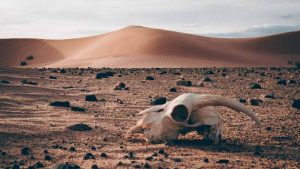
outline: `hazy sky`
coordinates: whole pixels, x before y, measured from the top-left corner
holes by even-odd
[[[139,25],[149,27],[153,27],[196,34],[223,37],[243,37],[260,36],[289,31],[300,30],[300,0],[0,0],[0,38],[26,37],[41,38],[66,38],[87,36],[100,34],[116,30],[129,25]]]

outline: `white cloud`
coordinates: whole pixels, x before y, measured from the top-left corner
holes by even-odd
[[[270,33],[260,31],[256,28],[257,33],[255,33],[254,25],[276,25],[284,27],[290,25],[300,25],[300,1],[296,0],[263,0],[221,0],[163,0],[93,0],[12,0],[0,0],[0,38],[21,37],[52,38],[66,38],[93,35],[112,31],[130,25],[139,25],[179,31],[196,34],[214,34],[238,32],[245,29],[253,29],[251,36],[257,36]],[[245,36],[239,33],[235,35]]]

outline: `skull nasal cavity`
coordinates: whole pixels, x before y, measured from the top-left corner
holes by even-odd
[[[177,105],[179,106],[175,106],[173,109],[172,114],[171,112],[171,116],[175,121],[179,122],[182,122],[186,120],[188,117],[188,112],[187,108],[183,105]]]

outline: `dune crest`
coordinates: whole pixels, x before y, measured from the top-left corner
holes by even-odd
[[[300,31],[281,34],[263,37],[238,39],[213,38],[171,31],[137,26],[130,26],[120,30],[101,35],[82,38],[63,40],[23,39],[0,39],[0,66],[19,67],[21,61],[25,60],[28,55],[33,55],[34,59],[29,61],[25,67],[39,67],[43,66],[50,67],[196,67],[219,66],[229,66],[233,67],[240,66],[287,66],[288,60],[295,61],[300,60]]]

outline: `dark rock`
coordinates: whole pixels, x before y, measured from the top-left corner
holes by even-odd
[[[286,85],[287,83],[288,82],[284,79],[281,79],[277,81],[277,84],[280,85]]]
[[[62,163],[63,164],[59,164],[53,169],[80,169],[80,166],[76,165],[76,164]]]
[[[52,79],[57,79],[57,77],[55,76],[50,75],[49,78]]]
[[[44,159],[47,161],[51,161],[53,158],[49,155],[45,155]]]
[[[70,130],[75,131],[88,131],[92,130],[92,128],[86,124],[81,123],[80,124],[76,124],[66,127]]]
[[[254,154],[257,155],[261,155],[263,151],[261,146],[256,145],[258,146],[255,147],[255,151]]]
[[[20,169],[20,165],[16,164],[15,163],[12,167],[12,169]]]
[[[33,60],[34,59],[33,55],[30,55],[26,57],[26,60]]]
[[[268,93],[270,94],[266,94],[265,97],[265,98],[274,99],[275,98],[274,93]]]
[[[99,167],[95,164],[93,165],[92,165],[91,169],[99,169]]]
[[[106,71],[108,72],[100,72],[96,74],[96,79],[108,78],[114,76],[115,73],[110,71]]]
[[[1,80],[0,82],[3,84],[9,84],[10,82],[6,80]]]
[[[225,164],[229,163],[229,160],[228,159],[221,159],[216,162],[217,163]]]
[[[165,154],[165,151],[163,149],[159,149],[158,153],[161,154]]]
[[[248,101],[246,99],[242,98],[240,98],[239,101],[241,103],[246,103]]]
[[[149,161],[153,160],[153,157],[149,156],[151,157],[146,157],[145,160]]]
[[[211,70],[208,70],[204,72],[204,75],[214,74],[215,73]]]
[[[178,82],[177,80],[177,85],[180,86],[185,86],[189,87],[192,86],[192,82],[191,81],[183,80],[179,80]]]
[[[250,83],[249,86],[250,89],[262,89],[261,85],[257,83]]]
[[[271,131],[273,129],[270,127],[266,127],[267,132],[268,131]]]
[[[152,167],[147,163],[146,163],[142,166],[145,168],[150,169]]]
[[[50,106],[61,107],[70,107],[70,102],[68,101],[53,101],[55,102],[51,102],[50,105]]]
[[[61,73],[66,73],[66,70],[65,69],[61,69],[60,72]]]
[[[85,112],[85,108],[74,106],[76,107],[71,107],[71,111],[84,112]]]
[[[174,158],[172,159],[176,162],[181,162],[183,161],[179,158]]]
[[[105,158],[109,156],[105,153],[101,153],[100,156],[100,157],[104,157]]]
[[[175,88],[170,88],[169,91],[172,92],[177,92],[177,89]]]
[[[164,97],[157,97],[153,98],[153,99],[150,103],[150,105],[161,105],[166,103],[167,99]]]
[[[212,82],[213,80],[211,78],[207,77],[204,78],[200,81],[205,82]]]
[[[95,159],[95,156],[91,153],[86,153],[83,158],[85,160],[91,159]]]
[[[204,158],[204,160],[202,160],[206,163],[209,163],[209,159],[208,158]]]
[[[71,152],[75,152],[76,151],[75,147],[70,147],[69,150]]]
[[[255,106],[259,106],[263,101],[259,99],[250,99],[250,104]]]
[[[295,108],[300,109],[300,99],[295,99],[294,101],[293,99],[292,107]]]
[[[88,95],[85,97],[85,101],[97,101],[97,99],[95,95]]]
[[[287,84],[296,84],[296,81],[294,80],[289,80],[288,79]]]
[[[44,165],[40,162],[36,162],[34,165],[35,168],[44,168]]]
[[[92,145],[91,150],[95,150],[94,151],[97,149],[94,145],[93,147]]]
[[[156,79],[152,76],[148,76],[144,79],[147,80],[154,80]]]
[[[34,85],[38,85],[38,83],[33,81],[27,80],[22,80],[22,84]]]
[[[23,147],[21,150],[21,154],[24,155],[30,155],[31,154],[31,150],[27,147]]]
[[[48,154],[49,153],[48,150],[44,150],[44,152],[43,150],[44,154]]]
[[[126,87],[125,83],[120,82],[122,83],[117,84],[114,89],[115,90],[127,90],[130,88]]]
[[[20,66],[24,66],[28,64],[27,63],[26,61],[21,61],[20,64]]]

